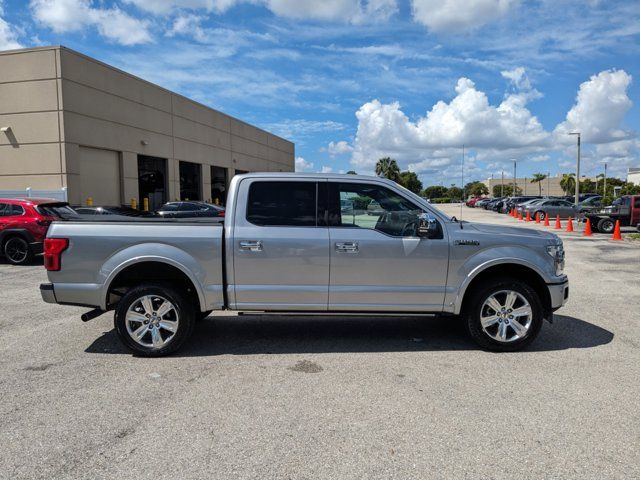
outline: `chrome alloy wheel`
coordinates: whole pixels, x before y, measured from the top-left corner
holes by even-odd
[[[531,306],[521,293],[511,290],[501,290],[490,295],[483,305],[480,314],[480,321],[484,332],[494,340],[505,343],[511,342],[525,337],[531,326],[533,318],[533,311]]]
[[[145,347],[157,349],[163,347],[172,340],[178,330],[179,320],[178,312],[173,304],[165,298],[157,295],[146,295],[133,302],[127,311],[125,318],[125,323],[127,331],[131,338],[137,343]]]

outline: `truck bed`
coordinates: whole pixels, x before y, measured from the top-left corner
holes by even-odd
[[[105,288],[117,274],[131,264],[142,261],[162,261],[179,268],[192,279],[195,284],[200,286],[198,295],[208,309],[223,308],[223,242],[224,230],[221,222],[213,222],[209,219],[136,219],[91,221],[87,220],[55,222],[50,226],[48,237],[69,238],[69,247],[61,254],[62,270],[49,272],[49,278],[55,285],[55,295],[58,302],[106,307],[107,292]]]

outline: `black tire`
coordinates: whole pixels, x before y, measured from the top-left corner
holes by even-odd
[[[525,282],[514,278],[505,277],[485,282],[473,289],[465,303],[462,315],[469,334],[476,343],[483,349],[496,352],[511,352],[523,349],[529,345],[537,336],[542,326],[544,314],[541,301],[535,290]],[[503,342],[496,340],[485,332],[480,321],[481,311],[486,300],[494,294],[504,290],[515,291],[524,297],[531,307],[531,323],[525,335],[509,342]]]
[[[179,349],[191,335],[194,329],[195,317],[194,307],[189,300],[187,293],[162,284],[145,284],[128,290],[118,303],[114,317],[114,326],[119,337],[124,345],[138,355],[149,357],[157,357],[169,355]],[[145,296],[157,296],[168,300],[173,306],[178,319],[178,326],[172,338],[161,347],[145,346],[135,341],[129,333],[127,329],[126,315],[130,307],[138,302]]]
[[[537,216],[538,214],[540,221],[544,221],[545,217],[546,217],[546,213],[543,211],[539,211],[534,214],[534,219],[536,218],[536,214]]]
[[[13,236],[7,239],[6,239],[2,247],[2,251],[8,262],[14,265],[23,265],[29,263],[33,258],[33,252],[28,242],[22,236]]]
[[[597,227],[598,231],[607,234],[609,234],[613,233],[615,226],[615,222],[609,218],[603,218],[598,221]]]

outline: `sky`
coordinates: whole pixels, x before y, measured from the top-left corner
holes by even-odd
[[[568,133],[582,133],[582,175],[600,175],[606,162],[609,174],[624,178],[628,167],[640,167],[640,111],[640,1],[489,0],[0,0],[0,50],[62,44],[284,137],[296,143],[296,171],[373,173],[377,159],[388,156],[396,159],[400,167],[417,173],[425,186],[462,183],[462,150],[465,146],[464,181],[512,176],[514,160],[520,177],[539,172],[553,175],[575,172],[576,138]]]

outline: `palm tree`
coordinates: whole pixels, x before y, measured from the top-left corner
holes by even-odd
[[[381,176],[394,181],[398,181],[400,174],[400,170],[397,164],[396,160],[389,157],[385,157],[378,160],[375,169],[376,175]]]
[[[543,180],[547,178],[546,174],[539,173],[535,173],[532,178],[531,183],[538,183],[539,189],[539,196],[542,196],[541,191],[542,190],[541,183]],[[548,196],[548,191],[547,194]]]
[[[560,185],[567,196],[573,191],[575,191],[575,176],[574,172],[569,174],[563,174],[562,178],[560,181]]]

